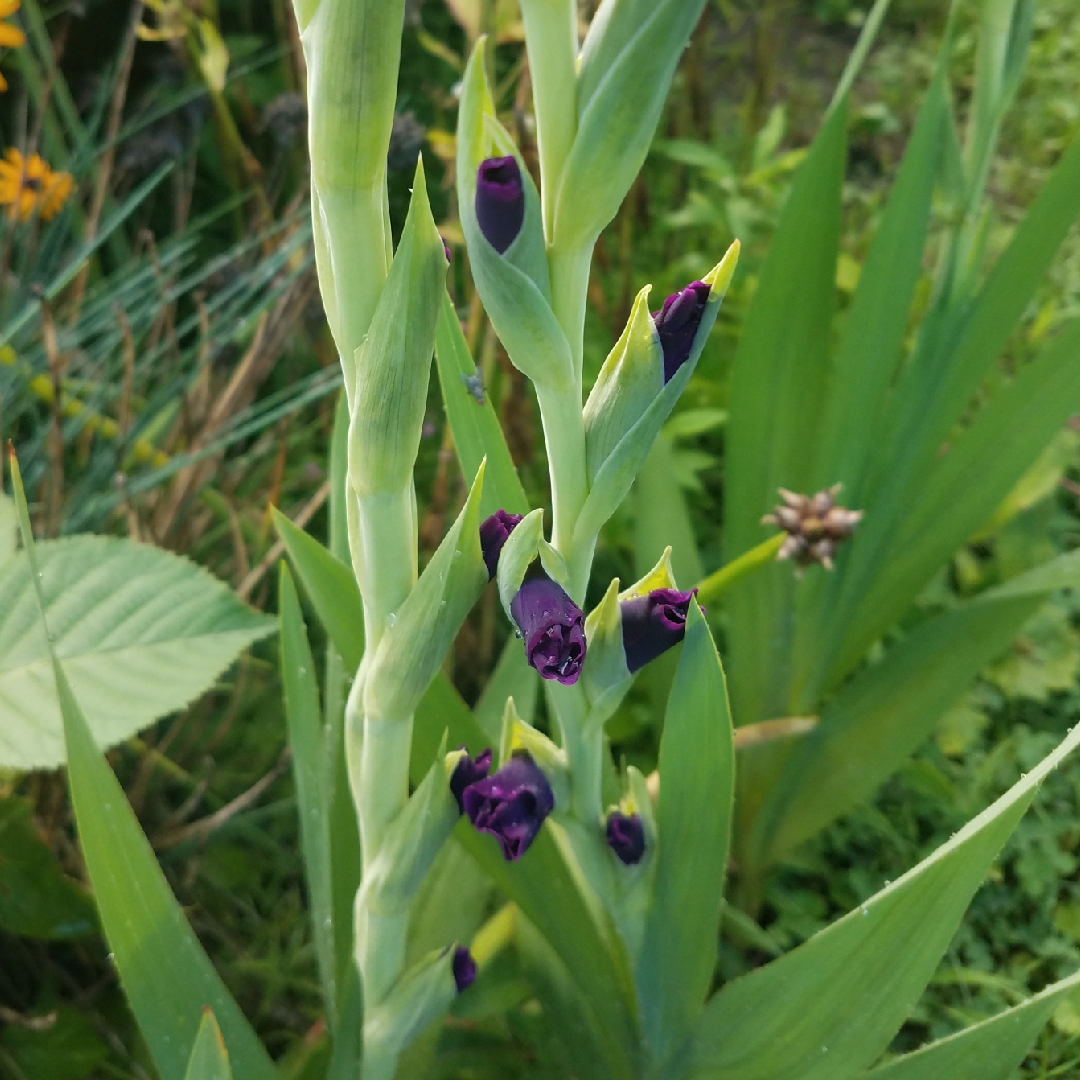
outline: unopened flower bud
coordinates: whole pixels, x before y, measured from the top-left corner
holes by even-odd
[[[483,235],[499,254],[504,254],[519,234],[524,221],[525,209],[525,197],[521,174],[517,160],[512,155],[486,159],[479,165],[475,198],[475,211],[477,222]]]
[[[503,509],[499,509],[480,524],[480,539],[484,561],[487,567],[490,580],[494,578],[496,573],[500,554],[511,533],[522,520],[522,516],[510,513]]]
[[[809,496],[779,489],[783,501],[773,512],[762,518],[763,523],[776,524],[788,534],[777,554],[780,560],[791,559],[801,568],[816,562],[830,570],[838,544],[850,537],[863,515],[863,511],[853,511],[837,504],[835,499],[842,485],[837,485]]]
[[[554,808],[554,795],[547,778],[528,755],[522,754],[514,757],[494,775],[472,784],[465,789],[463,799],[465,812],[476,830],[494,835],[499,842],[505,861],[515,861],[522,856],[536,837],[544,820]]]
[[[606,828],[606,842],[618,858],[626,865],[634,865],[639,862],[645,852],[645,830],[641,816],[637,814],[628,815],[617,810],[612,812],[608,818]]]
[[[464,812],[463,797],[464,791],[469,785],[487,777],[492,759],[492,752],[491,748],[486,748],[474,759],[466,751],[459,760],[449,780],[449,786],[457,802],[460,811]],[[464,751],[465,746],[459,748]]]
[[[666,299],[661,310],[653,313],[654,324],[663,351],[664,371],[665,385],[689,358],[702,317],[711,292],[711,286],[701,281],[695,281]]]
[[[510,604],[510,612],[523,637],[528,662],[543,678],[570,685],[577,682],[586,654],[586,642],[583,613],[561,586],[541,571],[537,571],[524,581]]]
[[[687,612],[696,590],[685,592],[669,588],[663,588],[620,602],[623,642],[628,670],[633,673],[681,641],[685,634]]]
[[[456,988],[459,993],[471,986],[475,980],[477,972],[476,964],[468,948],[464,946],[455,946],[452,964],[452,969]]]

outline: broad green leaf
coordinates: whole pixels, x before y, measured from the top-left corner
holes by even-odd
[[[229,1056],[221,1032],[211,1009],[206,1006],[192,1050],[185,1075],[185,1080],[232,1080],[233,1076],[229,1061]]]
[[[1031,801],[1039,784],[1080,742],[1078,727],[1037,767],[918,866],[792,952],[725,985],[709,1003],[689,1044],[667,1075],[685,1080],[849,1080],[860,1075],[884,1051],[928,982],[948,946],[976,889]]]
[[[350,568],[315,539],[300,529],[276,509],[272,508],[275,526],[298,577],[329,637],[349,672],[356,672],[363,657],[364,647],[363,609],[359,588]]]
[[[313,935],[324,1001],[331,1016],[331,1030],[336,1030],[337,982],[330,831],[332,791],[326,785],[326,773],[330,758],[326,750],[316,671],[296,590],[287,567],[283,561],[279,578],[280,660],[284,702],[300,826],[301,839]]]
[[[63,620],[63,608],[49,602],[42,565],[38,562],[17,467],[12,458],[14,483],[33,602],[49,631],[43,638],[62,718],[70,788],[78,834],[105,935],[126,996],[162,1080],[182,1080],[204,1008],[209,1006],[220,1020],[230,1055],[244,1080],[275,1080],[274,1065],[196,938],[166,880],[122,788],[97,746],[53,643],[61,638],[47,616],[55,610]]]
[[[743,857],[764,866],[867,798],[930,736],[940,718],[988,663],[1007,648],[1025,620],[1035,611],[1042,599],[1021,597],[994,602],[972,602],[921,623],[887,653],[884,659],[861,670],[823,706],[820,723],[794,747],[759,819],[752,849],[743,852]]]
[[[810,488],[817,490],[842,482],[844,504],[859,507],[866,470],[880,434],[881,412],[898,364],[915,289],[920,276],[938,164],[941,128],[946,115],[945,70],[940,65],[918,118],[857,285],[832,368],[831,380],[819,431],[818,461]]]
[[[209,688],[245,647],[274,631],[274,621],[245,606],[226,586],[183,557],[129,540],[92,536],[80,536],[41,543],[39,551],[45,612],[58,657],[63,661],[98,745],[107,749],[164,715],[183,707]],[[0,764],[25,769],[54,767],[64,761],[62,718],[51,674],[51,664],[24,552],[0,565]]]
[[[952,321],[946,331],[917,350],[898,388],[901,442],[906,455],[917,454],[917,472],[930,466],[943,440],[997,360],[1080,210],[1080,140],[1076,140],[1066,151],[1031,206],[1004,253],[999,258],[968,312]]]
[[[702,1008],[713,977],[732,811],[734,776],[733,735],[723,670],[702,611],[691,603],[679,665],[669,699],[659,754],[660,791],[657,809],[658,848],[655,884],[636,981],[640,995],[645,1036],[655,1061],[662,1063],[692,1026]]]
[[[467,482],[471,484],[482,460],[487,459],[485,486],[481,502],[481,517],[486,518],[500,508],[516,514],[526,514],[530,508],[491,401],[484,393],[480,401],[465,384],[465,379],[476,377],[477,370],[449,296],[444,294],[436,331],[436,356],[444,403],[460,465]]]
[[[441,665],[462,624],[489,579],[480,546],[479,507],[485,471],[482,465],[474,480],[469,497],[455,521],[389,625],[365,670],[363,705],[365,717],[396,719],[411,715]]]
[[[97,929],[97,921],[93,903],[89,895],[60,869],[56,856],[38,835],[33,822],[30,801],[14,796],[0,799],[0,927],[11,933],[29,937],[60,940],[86,936]]]
[[[868,510],[865,535],[856,534],[850,560],[837,569],[844,574],[842,603],[831,611],[835,631],[843,635],[835,655],[826,654],[831,683],[837,682],[861,658],[869,644],[904,613],[915,595],[959,547],[983,524],[1080,404],[1080,322],[1071,324],[975,417],[969,428],[945,451],[889,532]],[[888,574],[880,573],[881,565],[888,565]]]
[[[350,404],[348,481],[360,497],[398,492],[411,483],[421,437],[439,314],[445,290],[447,264],[444,248],[430,211],[422,160],[418,159],[408,214],[402,235],[365,338],[355,353],[355,387]]]
[[[553,243],[572,248],[591,243],[614,217],[646,158],[676,67],[704,6],[704,0],[665,0],[652,6],[633,1],[610,5],[583,58],[577,132],[562,170],[556,195]]]
[[[846,102],[831,113],[795,176],[748,315],[734,363],[728,428],[724,547],[729,560],[756,546],[765,537],[759,519],[774,503],[778,486],[805,491],[814,464],[807,448],[815,445],[829,367],[829,345],[835,298],[834,282],[840,221],[840,197],[845,158]],[[733,588],[727,598],[731,642],[730,685],[733,713],[739,725],[786,713],[790,630],[786,623],[794,596],[790,566],[765,567]]]
[[[1028,1000],[995,1016],[878,1067],[865,1074],[867,1080],[1009,1080],[1028,1054],[1032,1044],[1057,1005],[1080,986],[1080,973],[1050,985]]]

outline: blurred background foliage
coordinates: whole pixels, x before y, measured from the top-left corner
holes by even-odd
[[[168,546],[207,566],[258,607],[273,606],[272,571],[281,554],[268,514],[271,503],[319,537],[326,535],[327,453],[340,374],[315,287],[308,220],[302,61],[288,0],[82,0],[54,4],[26,0],[8,22],[25,30],[26,42],[0,55],[9,88],[0,98],[2,142],[74,178],[58,212],[0,225],[0,436],[18,445],[39,536],[97,529]],[[707,270],[734,236],[743,242],[743,261],[700,365],[632,497],[603,532],[593,581],[632,580],[671,541],[680,581],[695,581],[721,564],[725,427],[732,357],[792,175],[816,131],[869,5],[855,0],[721,0],[709,5],[682,64],[647,166],[597,247],[586,332],[586,371],[594,377],[644,281],[661,297]],[[325,1048],[314,949],[307,920],[273,641],[256,647],[205,698],[109,754],[197,934],[287,1076],[314,1075]],[[1046,604],[942,720],[935,735],[874,799],[786,857],[767,879],[758,921],[734,914],[725,922],[720,974],[726,978],[800,942],[926,855],[1041,758],[1080,717],[1080,602],[1061,596]],[[0,1078],[70,1080],[154,1075],[94,924],[62,774],[0,775]],[[512,0],[418,0],[408,3],[391,162],[391,221],[401,227],[416,153],[423,152],[435,215],[454,253],[450,283],[477,366],[534,504],[545,501],[543,447],[530,386],[508,363],[472,292],[453,203],[453,145],[458,83],[471,42],[487,31],[500,111],[533,164],[536,142],[519,16]],[[895,1046],[904,1050],[996,1011],[1080,967],[1080,765],[1072,763],[1048,779]],[[853,91],[836,290],[844,312],[932,72],[945,23],[945,0],[896,0]],[[1073,0],[1041,0],[1028,65],[991,169],[988,256],[999,254],[1065,146],[1080,132],[1080,9]],[[1080,542],[1080,429],[1068,428],[1038,461],[1014,516],[990,543],[968,544],[919,598],[922,610],[937,610]],[[535,1056],[547,1021],[512,966],[450,1021],[430,1076],[563,1077],[562,1062]],[[417,472],[424,548],[432,552],[465,495],[435,386]],[[1080,310],[1080,229],[1074,227],[1024,318],[1020,336],[1031,345]],[[470,702],[478,697],[508,632],[490,589],[459,637],[451,675]],[[1080,1001],[1062,1005],[1023,1069],[1028,1077],[1073,1076],[1080,1067]],[[644,678],[610,729],[617,751],[651,771],[657,746],[649,680],[665,680],[660,669]],[[977,0],[961,0],[950,71],[961,116],[973,91]],[[934,204],[937,236],[946,228],[947,206]],[[0,560],[9,529],[0,500]]]

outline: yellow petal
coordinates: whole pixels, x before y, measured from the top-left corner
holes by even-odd
[[[6,91],[8,87],[6,80],[0,71],[0,93]]]
[[[22,46],[25,42],[25,35],[23,31],[17,27],[4,23],[0,23],[0,46],[4,47],[15,48]]]
[[[20,6],[20,0],[0,0],[0,18],[5,18],[16,12]]]

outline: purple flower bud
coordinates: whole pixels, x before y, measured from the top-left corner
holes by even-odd
[[[445,257],[448,263],[452,261],[451,250],[447,242],[444,237],[439,236],[442,241],[444,250]]]
[[[460,758],[449,781],[450,788],[458,804],[460,811],[464,812],[463,795],[465,788],[474,783],[487,777],[492,759],[492,752],[491,748],[485,748],[476,758],[472,758],[467,752]],[[466,750],[464,746],[458,749]]]
[[[621,602],[622,632],[627,665],[632,674],[681,641],[684,636],[688,608],[697,589],[685,593],[674,589],[656,589],[647,594]]]
[[[488,517],[480,526],[480,539],[484,561],[489,573],[489,581],[496,575],[499,556],[510,534],[522,520],[522,516],[499,509],[496,513]]]
[[[477,972],[476,964],[468,948],[464,946],[455,946],[452,964],[452,969],[456,987],[459,993],[470,987],[475,980]]]
[[[554,807],[554,794],[545,776],[528,755],[523,754],[514,757],[494,775],[472,784],[465,789],[463,797],[465,813],[478,831],[490,833],[498,839],[505,861],[515,861],[522,856],[535,838],[544,820]]]
[[[479,165],[475,201],[475,213],[481,232],[498,253],[503,254],[516,238],[522,227],[525,211],[525,196],[519,164],[513,156],[488,158]]]
[[[696,281],[666,299],[661,310],[652,314],[663,352],[664,370],[664,384],[668,382],[689,357],[711,289],[709,285],[700,281]]]
[[[645,848],[645,832],[640,814],[627,815],[615,810],[608,818],[606,829],[606,842],[620,860],[627,865],[636,865],[643,856]]]
[[[524,640],[528,662],[545,679],[556,680],[565,685],[573,685],[578,679],[586,653],[583,613],[560,586],[542,572],[525,580],[510,605],[510,610]]]

